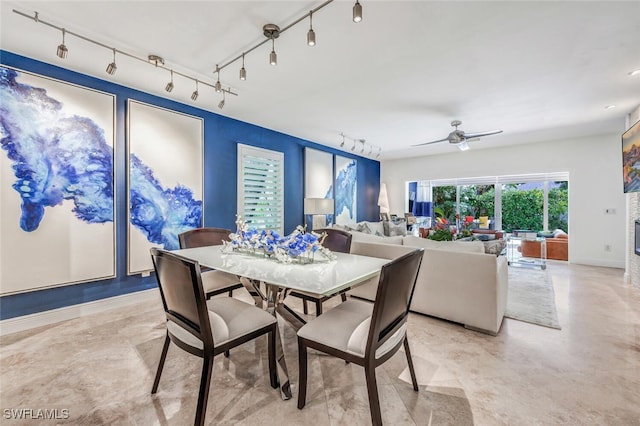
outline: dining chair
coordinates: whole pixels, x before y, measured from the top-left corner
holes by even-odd
[[[330,250],[334,252],[349,253],[351,247],[352,235],[348,232],[338,229],[329,228],[325,229],[314,230],[314,232],[321,234],[326,232],[326,236],[323,241],[322,245]],[[288,294],[291,296],[301,298],[303,302],[303,310],[304,314],[308,314],[308,309],[307,302],[311,302],[315,303],[316,309],[316,316],[322,315],[323,310],[322,303],[336,295],[326,296],[320,296],[315,294],[302,291],[293,291]],[[346,293],[349,289],[348,287],[337,294],[340,294],[343,302],[347,300]]]
[[[275,354],[276,318],[265,311],[259,308],[231,297],[214,298],[206,301],[200,268],[198,263],[172,253],[151,247],[151,253],[166,318],[167,332],[151,393],[156,394],[170,343],[170,341],[183,350],[204,359],[200,383],[195,420],[196,426],[204,424],[207,403],[215,356],[265,334],[268,336],[268,358],[270,385],[276,389],[278,385]]]
[[[178,235],[180,249],[222,245],[224,241],[228,241],[232,231],[227,229],[210,227],[191,229]],[[207,299],[215,295],[223,293],[228,291],[230,298],[233,294],[233,290],[244,287],[237,276],[222,271],[214,270],[203,270],[202,275],[203,285]]]
[[[389,359],[404,345],[405,352],[414,390],[418,392],[418,387],[407,337],[407,318],[424,249],[418,249],[393,260],[382,267],[375,302],[371,303],[352,299],[336,306],[317,318],[311,320],[298,330],[299,381],[298,408],[302,409],[306,403],[307,379],[307,348],[311,348],[364,367],[369,400],[370,411],[373,425],[381,425],[382,421],[378,391],[376,382],[375,369]]]

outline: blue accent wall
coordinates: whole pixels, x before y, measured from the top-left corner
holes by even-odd
[[[285,164],[285,232],[290,232],[299,224],[303,224],[304,170],[304,148],[308,147],[358,160],[357,208],[358,220],[377,221],[378,217],[377,199],[379,190],[380,170],[379,162],[244,122],[225,117],[196,107],[169,100],[8,52],[0,50],[0,64],[117,95],[116,96],[116,135],[115,156],[116,178],[116,247],[117,265],[116,278],[107,280],[65,286],[0,297],[0,320],[78,304],[157,287],[154,277],[126,276],[127,211],[125,118],[127,100],[131,99],[204,118],[204,225],[234,229],[237,200],[237,143],[283,152]]]

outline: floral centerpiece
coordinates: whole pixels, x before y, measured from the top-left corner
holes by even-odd
[[[244,253],[261,256],[272,257],[283,263],[313,263],[315,254],[319,252],[329,260],[334,260],[335,256],[330,250],[321,245],[326,235],[313,232],[306,232],[305,227],[299,225],[290,235],[282,236],[273,230],[259,230],[252,228],[238,215],[236,222],[237,228],[235,233],[230,234],[230,241],[225,243],[224,249],[228,251]]]

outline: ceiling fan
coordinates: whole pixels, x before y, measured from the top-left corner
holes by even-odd
[[[463,123],[458,120],[453,120],[450,125],[456,128],[447,137],[439,140],[418,144],[412,146],[421,146],[438,143],[446,141],[456,146],[463,151],[470,149],[468,143],[466,142],[478,140],[480,137],[497,134],[502,132],[502,130],[496,130],[484,132],[470,133],[466,133],[462,130],[457,129]]]

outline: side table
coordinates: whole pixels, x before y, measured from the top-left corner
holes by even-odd
[[[546,243],[546,239],[539,237],[530,239],[521,237],[509,236],[507,240],[507,257],[508,265],[514,265],[530,267],[539,267],[543,270],[546,269],[546,260],[547,256]],[[540,244],[540,258],[527,257],[523,257],[520,250],[521,245],[524,241],[528,242]]]

